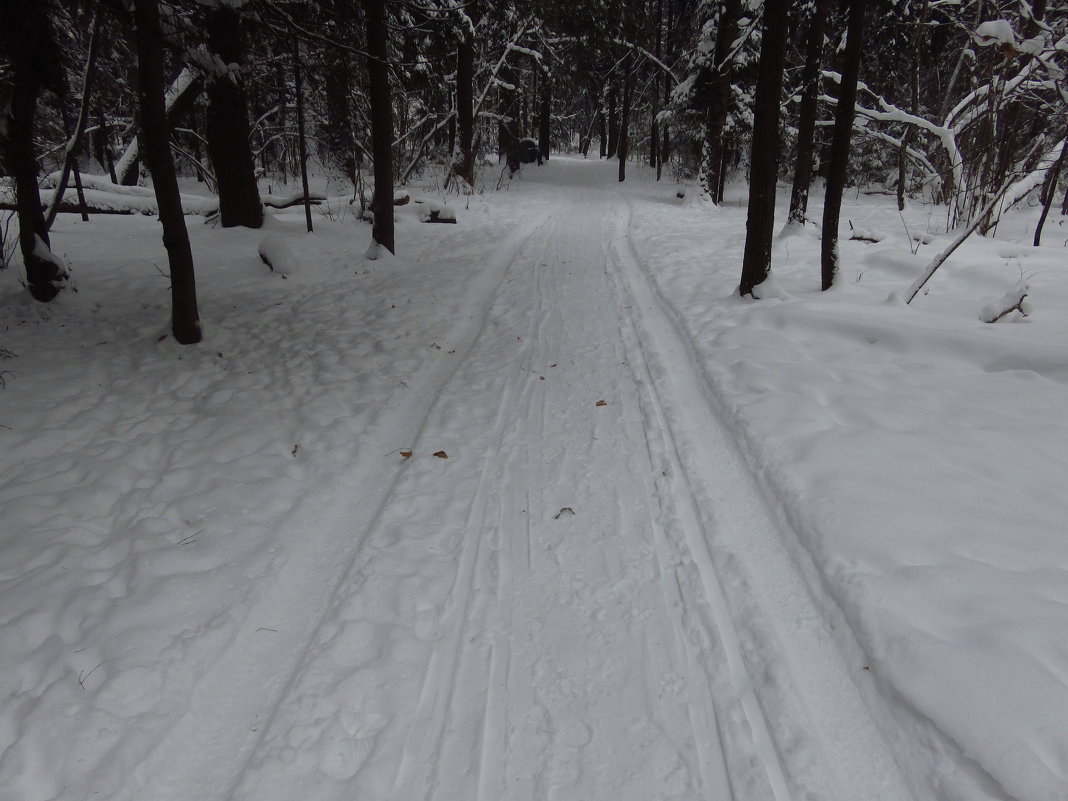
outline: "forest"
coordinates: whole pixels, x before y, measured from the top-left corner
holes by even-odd
[[[151,182],[168,252],[175,337],[186,344],[200,339],[194,272],[177,181],[192,175],[219,199],[210,212],[221,226],[261,226],[264,204],[304,202],[311,222],[308,169],[329,174],[374,225],[374,242],[393,252],[393,190],[430,168],[440,169],[446,191],[474,192],[475,166],[495,156],[502,166],[497,186],[521,169],[525,154],[540,163],[556,150],[615,160],[623,182],[628,161],[646,161],[660,175],[697,180],[710,203],[720,203],[729,180],[749,183],[748,240],[738,289],[755,295],[769,270],[777,182],[792,184],[789,222],[821,226],[823,288],[835,285],[841,195],[847,186],[895,196],[899,209],[912,198],[943,207],[946,230],[989,232],[1005,209],[1037,193],[1044,212],[1034,237],[1039,243],[1045,216],[1056,202],[1068,214],[1068,195],[1057,194],[1066,153],[1068,13],[1041,0],[808,0],[801,2],[742,0],[469,0],[333,0],[282,2],[259,0],[7,0],[0,10],[0,148],[3,154],[2,268],[21,262],[32,297],[46,303],[63,289],[68,267],[49,250],[49,230],[59,211],[122,211],[93,202],[96,196]],[[809,188],[821,177],[826,185],[822,219],[807,219]],[[284,198],[260,196],[262,178],[304,187]]]

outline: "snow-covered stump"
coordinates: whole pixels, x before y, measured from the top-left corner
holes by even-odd
[[[272,233],[264,237],[259,244],[258,252],[261,260],[274,272],[286,275],[296,271],[298,262],[295,255],[284,238],[280,234]]]

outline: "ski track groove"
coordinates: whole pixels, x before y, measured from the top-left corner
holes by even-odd
[[[490,494],[499,476],[508,474],[504,443],[509,430],[507,426],[529,380],[529,369],[542,307],[539,272],[535,267],[534,303],[523,348],[510,373],[496,410],[489,458],[483,463],[464,527],[465,535],[460,567],[453,590],[449,595],[455,604],[450,613],[453,617],[448,643],[444,647],[434,649],[420,700],[401,761],[393,798],[423,801],[432,797],[435,775],[442,761],[440,754],[443,734],[452,717],[458,715],[455,709],[457,677],[472,654],[464,646],[469,625],[469,611],[479,554],[482,550],[487,526],[494,530],[500,551],[503,511],[499,501],[495,525],[489,526],[491,499]],[[479,800],[487,794],[484,765],[501,763],[491,753],[500,741],[501,670],[507,666],[509,646],[506,637],[493,637],[480,736]],[[551,216],[531,234],[510,261],[505,281],[514,280],[516,262],[529,247],[531,239],[544,237],[543,228],[555,222]],[[499,566],[495,594],[499,597],[506,596],[510,583]],[[419,778],[424,767],[428,772]]]
[[[362,515],[348,505],[330,512],[310,555],[291,556],[231,644],[195,688],[190,706],[112,797],[120,801],[222,801],[263,782],[249,767],[289,733],[282,707],[313,695],[331,645],[331,613],[375,590],[359,582],[367,544],[442,487],[462,494],[450,508],[458,537],[435,639],[413,681],[411,701],[390,697],[399,718],[384,796],[390,801],[571,801],[598,797],[771,801],[908,801],[910,794],[819,611],[820,601],[785,553],[773,507],[750,472],[691,343],[626,236],[633,210],[620,192],[578,184],[556,206],[495,250],[490,265],[476,280],[477,313],[450,331],[458,355],[423,375],[380,421],[352,472],[352,483],[373,484],[374,508]],[[385,443],[411,438],[410,421],[416,421],[413,448],[444,432],[463,437],[478,460],[451,457],[449,480],[406,463],[387,473],[371,462]],[[312,622],[268,649],[254,634],[269,612]],[[281,665],[269,687],[233,686],[228,680],[267,656]],[[483,418],[465,416],[465,377],[501,393],[496,403],[472,404]],[[554,521],[551,512],[571,499],[606,518]],[[356,777],[375,742],[350,731],[349,750],[363,749],[351,778]],[[612,685],[631,696],[625,709],[604,700]],[[611,400],[609,410],[588,414],[598,391]],[[308,589],[316,590],[313,603],[285,608]],[[563,619],[588,641],[557,630]],[[225,697],[231,716],[209,714]],[[666,693],[663,683],[677,676],[681,690]]]
[[[776,801],[797,797],[902,801],[914,797],[863,697],[837,642],[817,610],[825,608],[790,557],[781,530],[785,524],[748,466],[742,447],[725,422],[716,397],[692,345],[625,233],[614,240],[617,289],[632,300],[627,322],[636,339],[654,412],[669,448],[668,457],[680,476],[673,484],[691,513],[687,539],[713,606],[715,620],[731,649],[735,688],[741,692],[748,721],[756,730]],[[787,663],[786,693],[771,682],[756,694],[751,677],[753,670],[767,672],[775,661]],[[784,754],[780,744],[783,738],[809,740],[802,753]],[[741,575],[727,585],[719,575],[725,558]],[[760,645],[747,651],[741,644],[743,632]],[[628,200],[616,192],[624,207],[627,222],[633,213]],[[725,467],[717,465],[710,454],[716,444]],[[679,447],[679,432],[695,444],[690,448]],[[722,478],[721,485],[709,486],[710,477]],[[664,361],[667,352],[682,369]]]
[[[302,621],[310,610],[316,624],[291,638],[289,667],[283,673],[285,679],[271,687],[266,701],[246,698],[244,712],[253,707],[258,736],[250,739],[222,732],[246,729],[216,714],[223,698],[232,707],[234,696],[263,696],[264,686],[234,688],[231,677],[256,675],[249,667],[263,658],[279,662],[279,650],[285,646],[273,645],[268,654],[252,645],[265,617],[260,607],[244,621],[237,635],[195,687],[189,704],[164,738],[152,746],[129,771],[127,780],[111,794],[115,801],[143,799],[186,801],[189,790],[180,785],[183,778],[195,775],[201,785],[197,801],[232,798],[241,783],[248,764],[300,674],[322,630],[324,620],[359,557],[362,544],[375,529],[403,474],[399,468],[387,476],[378,464],[356,464],[351,483],[378,484],[373,494],[379,499],[361,533],[354,537],[345,529],[355,511],[346,507],[326,521],[323,530],[336,536],[323,538],[313,546],[328,553],[315,555],[313,565],[305,558],[297,560],[299,574],[293,578],[284,565],[267,596],[272,595],[279,584],[296,583],[287,596],[301,595],[310,587],[328,586],[328,591],[320,594],[314,610],[302,606]],[[413,445],[422,436],[441,390],[452,380],[482,337],[501,286],[507,279],[513,259],[546,221],[547,215],[506,239],[488,260],[492,266],[474,281],[474,294],[485,298],[472,320],[455,324],[448,339],[457,343],[458,359],[428,372],[407,389],[400,404],[375,426],[374,442],[363,450],[373,461],[382,449],[411,435],[404,421],[418,419]],[[204,735],[203,722],[214,722],[216,730]],[[334,577],[323,583],[323,574]],[[145,787],[155,788],[146,795]]]

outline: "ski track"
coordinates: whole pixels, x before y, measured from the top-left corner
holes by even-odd
[[[487,299],[476,317],[457,324],[455,361],[425,376],[390,415],[365,452],[376,456],[411,436],[405,422],[419,421],[411,458],[389,473],[357,460],[351,476],[374,508],[325,510],[319,538],[285,564],[240,634],[197,688],[186,713],[113,797],[117,799],[395,799],[399,801],[568,801],[682,799],[757,801],[904,801],[912,796],[862,698],[860,669],[844,658],[814,596],[781,540],[784,523],[749,472],[691,348],[627,240],[631,211],[623,195],[592,185],[596,173],[575,165],[552,213],[506,241],[472,292]],[[283,636],[263,637],[265,620]]]

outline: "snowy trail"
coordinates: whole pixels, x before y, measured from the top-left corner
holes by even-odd
[[[414,455],[390,473],[355,465],[352,503],[324,511],[319,536],[302,556],[282,566],[238,637],[195,691],[186,714],[113,797],[167,799],[395,799],[402,801],[733,799],[740,801],[902,801],[912,797],[861,697],[862,666],[848,664],[782,541],[779,522],[716,411],[716,400],[688,344],[627,241],[630,207],[623,194],[596,185],[604,173],[573,161],[550,172],[563,184],[552,213],[506,241],[474,290],[483,312],[456,325],[454,359],[427,376],[392,413],[367,453],[410,441]]]

